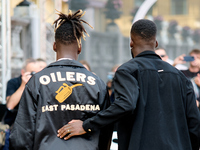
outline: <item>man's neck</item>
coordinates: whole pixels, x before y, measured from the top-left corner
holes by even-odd
[[[153,51],[155,50],[151,47],[147,47],[142,49],[137,49],[133,52],[136,52],[134,53],[134,57],[135,57],[139,54],[145,51],[150,50],[148,51]]]
[[[76,56],[75,56],[68,54],[61,54],[57,53],[57,57],[56,60],[65,59],[76,60]]]
[[[77,60],[78,56],[77,51],[78,48],[77,44],[63,45],[65,44],[57,44],[57,60],[63,58],[67,58],[75,60]]]
[[[61,59],[57,59],[57,61],[64,60],[74,60],[70,58],[59,58]]]

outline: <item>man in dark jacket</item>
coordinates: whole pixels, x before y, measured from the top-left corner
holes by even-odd
[[[86,69],[82,64],[77,61],[79,55],[81,51],[81,47],[80,40],[85,30],[82,24],[82,22],[88,23],[81,19],[84,13],[80,10],[73,14],[71,12],[67,15],[60,13],[58,19],[54,22],[56,30],[55,35],[55,42],[53,48],[57,55],[57,61],[51,64],[41,71],[33,76],[26,85],[24,92],[21,99],[17,116],[10,138],[12,149],[21,150],[74,150],[97,150],[101,149],[104,150],[108,147],[108,138],[111,137],[112,130],[107,133],[106,127],[102,132],[98,131],[94,133],[78,136],[68,141],[66,141],[57,137],[57,130],[73,119],[79,119],[83,121],[90,117],[94,116],[98,112],[103,109],[106,109],[109,105],[109,98],[106,86],[102,80],[94,74]],[[71,133],[69,129],[67,133]]]
[[[66,134],[66,130],[70,130],[72,132],[64,139],[66,140],[73,136],[90,132],[94,132],[98,129],[113,122],[118,121],[118,134],[119,150],[193,150],[198,150],[198,139],[200,127],[200,116],[196,105],[194,92],[191,82],[178,70],[166,62],[162,61],[160,57],[153,51],[158,44],[156,40],[156,25],[151,21],[143,19],[133,23],[131,31],[131,40],[130,45],[133,58],[118,68],[113,81],[114,82],[115,100],[113,104],[107,109],[98,113],[97,115],[84,121],[77,120],[73,120],[67,125],[58,130],[59,136],[62,137]]]

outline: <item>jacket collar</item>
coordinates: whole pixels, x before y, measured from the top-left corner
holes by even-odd
[[[54,62],[47,66],[48,69],[48,67],[57,66],[71,66],[83,68],[85,67],[79,62],[75,60],[64,59],[62,60],[61,60]]]
[[[147,51],[144,51],[137,55],[135,58],[140,57],[153,58],[161,59],[159,55],[158,55],[153,51],[149,50],[145,50]]]

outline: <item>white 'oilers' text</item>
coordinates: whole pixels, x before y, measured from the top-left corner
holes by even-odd
[[[86,82],[91,85],[95,85],[96,81],[95,83],[95,78],[91,76],[86,76],[85,74],[76,72],[66,72],[65,75],[62,76],[61,72],[56,72],[54,73],[50,73],[50,75],[44,75],[39,78],[40,83],[44,85],[46,85],[50,83],[52,80],[52,82],[67,81],[75,81]]]

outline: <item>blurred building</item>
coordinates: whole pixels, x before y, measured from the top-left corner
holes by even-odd
[[[158,16],[162,16],[164,21],[168,21],[169,22],[173,20],[176,20],[178,24],[179,25],[183,27],[188,26],[193,29],[200,28],[200,1],[198,0],[157,0],[157,1],[154,5],[149,11],[147,15],[147,17],[151,18]],[[136,12],[140,6],[144,1],[145,0],[123,0],[122,10],[121,8],[122,13],[121,17],[117,20],[116,21],[120,28],[124,36],[129,36],[130,27],[134,16]]]
[[[51,52],[54,33],[52,23],[58,15],[55,14],[56,10],[68,13],[69,9],[75,10],[79,9],[83,9],[87,11],[85,18],[95,29],[90,32],[99,33],[105,33],[108,31],[112,31],[121,34],[125,37],[129,37],[131,25],[135,15],[138,9],[145,0],[14,0],[8,0],[10,1],[11,31],[11,50],[12,48],[11,58],[13,58],[12,64],[12,69],[14,68],[18,69],[22,65],[13,66],[18,62],[23,62],[23,60],[29,57],[40,57],[47,60],[48,62],[52,62],[55,58],[53,54],[55,52]],[[196,43],[198,43],[198,37],[200,37],[200,0],[158,0],[147,13],[146,18],[150,19],[156,22],[159,30],[160,43],[165,44],[169,42],[170,31],[174,34],[175,38],[181,43],[182,37],[192,36],[196,36]],[[168,29],[171,23],[173,27],[173,23],[175,23],[175,31],[173,29]],[[192,37],[188,43],[193,44],[191,41]],[[121,61],[119,63],[123,62],[122,58]]]
[[[198,0],[157,0],[157,1],[154,6],[150,9],[147,15],[149,17],[162,16],[165,21],[167,21],[176,20],[180,26],[188,26],[192,28],[192,29],[199,28],[200,28],[200,1]],[[121,0],[123,4],[122,5],[119,9],[121,12],[120,18],[116,19],[115,21],[119,26],[120,30],[124,36],[129,36],[130,27],[135,14],[137,10],[144,1],[145,0]],[[89,18],[90,22],[96,27],[94,29],[97,31],[105,31],[106,29],[106,24],[109,23],[109,19],[106,19],[105,14],[105,8],[106,2],[109,0],[87,0],[88,2],[86,10],[92,12],[93,18]],[[41,10],[41,4],[45,8],[45,12],[44,17],[46,22],[52,23],[54,21],[55,15],[55,9],[56,9],[65,13],[67,13],[69,8],[68,5],[70,1],[71,0],[30,0],[28,1],[35,3]],[[13,16],[14,12],[14,8],[23,0],[14,0],[16,1],[11,1],[11,16]],[[78,0],[79,2],[84,1],[82,0]],[[90,9],[93,8],[93,10]]]

